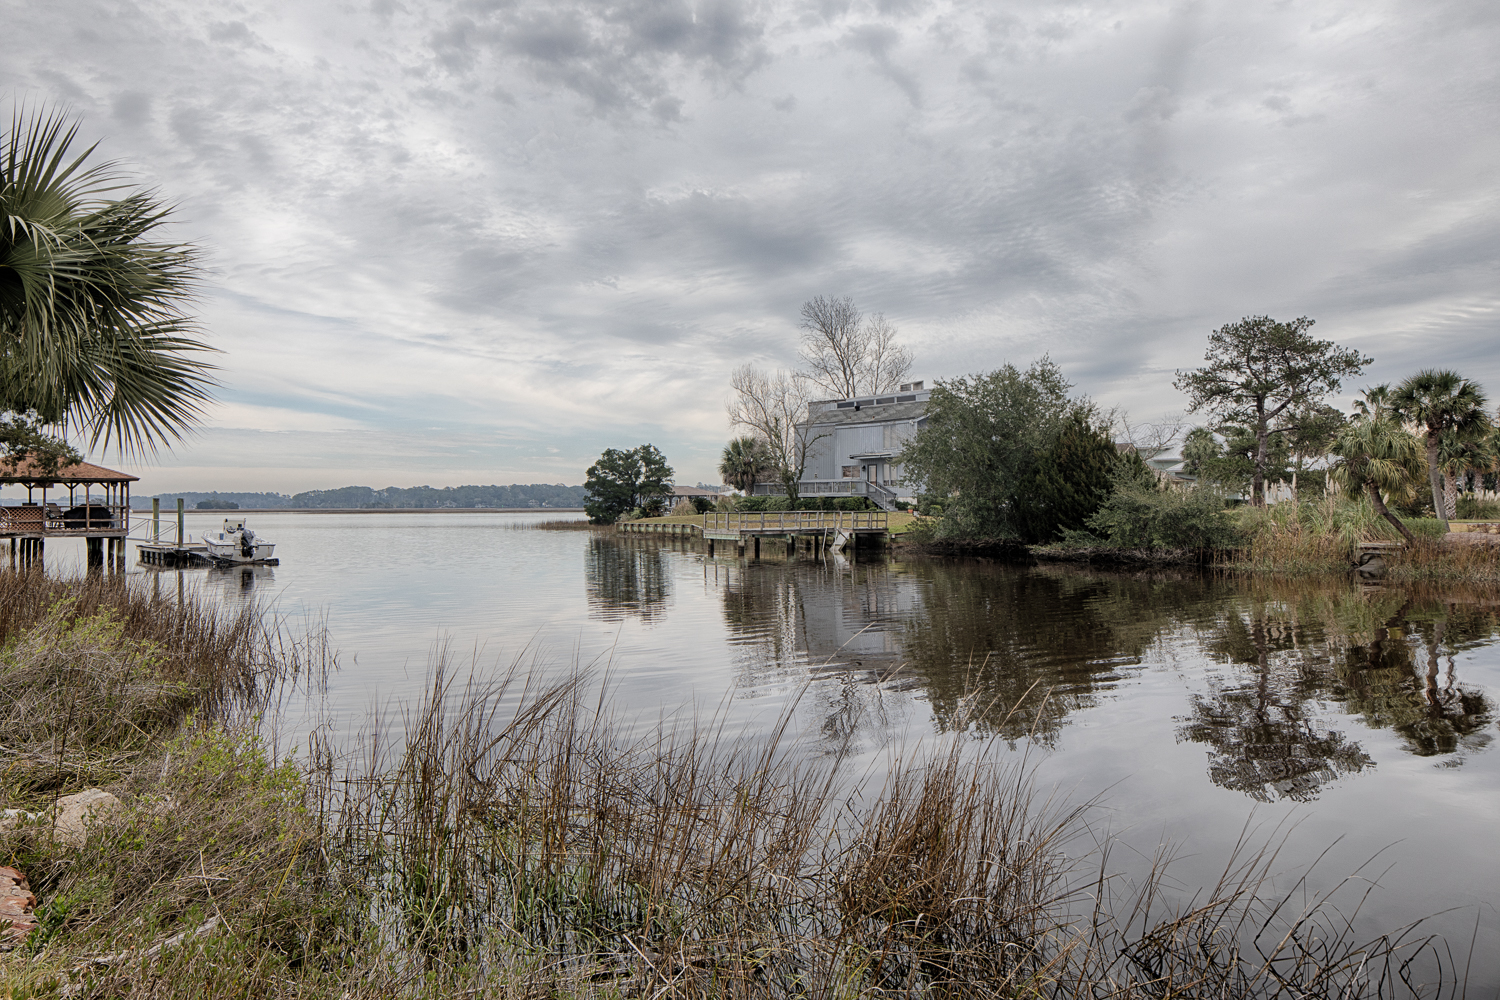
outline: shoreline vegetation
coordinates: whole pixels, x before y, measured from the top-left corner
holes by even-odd
[[[0,737],[8,756],[0,788],[10,818],[0,832],[0,859],[24,873],[37,897],[35,931],[0,963],[3,997],[559,997],[1360,997],[1456,994],[1465,963],[1414,924],[1368,942],[1355,941],[1347,913],[1373,887],[1356,871],[1328,897],[1315,895],[1305,876],[1276,883],[1276,832],[1261,845],[1248,830],[1216,883],[1197,891],[1176,886],[1165,847],[1144,880],[1121,877],[1093,820],[1099,802],[1067,803],[1037,788],[1002,740],[973,740],[963,718],[952,719],[951,734],[901,757],[886,774],[852,781],[834,757],[800,755],[787,718],[760,738],[727,733],[719,720],[695,720],[628,738],[605,709],[605,691],[582,676],[550,687],[529,684],[524,661],[495,684],[459,675],[438,651],[426,698],[340,748],[318,739],[294,752],[264,734],[263,714],[288,695],[313,695],[335,661],[320,637],[292,640],[281,623],[249,609],[231,614],[192,597],[161,599],[127,578],[52,579],[40,573],[0,572]],[[93,787],[119,797],[119,811],[94,820],[80,846],[55,837],[47,811],[61,796]]]
[[[1356,547],[1363,542],[1399,543],[1401,547],[1382,553],[1381,578],[1389,581],[1452,580],[1500,584],[1500,534],[1465,529],[1500,525],[1500,520],[1453,520],[1449,532],[1434,518],[1401,518],[1415,540],[1409,543],[1365,501],[1323,496],[1313,500],[1277,504],[1262,508],[1245,506],[1214,513],[1224,524],[1216,534],[1219,546],[1181,544],[1192,539],[1192,525],[1174,527],[1181,537],[1165,539],[1165,544],[1115,544],[1076,532],[1066,541],[1030,545],[1016,539],[943,535],[940,516],[921,516],[906,511],[888,514],[895,551],[950,558],[986,558],[1012,562],[1069,562],[1120,567],[1197,566],[1229,572],[1291,576],[1348,574],[1356,570]],[[702,514],[639,519],[644,523],[702,524]],[[558,526],[572,527],[576,522],[557,522]]]

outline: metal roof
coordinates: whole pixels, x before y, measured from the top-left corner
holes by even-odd
[[[892,421],[907,421],[925,416],[928,409],[927,401],[915,402],[861,406],[858,410],[853,408],[827,409],[811,415],[810,421],[813,425],[872,423]]]

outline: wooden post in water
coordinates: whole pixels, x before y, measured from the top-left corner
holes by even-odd
[[[152,502],[152,540],[155,542],[159,541],[160,533],[160,501],[159,497],[153,497]]]
[[[184,499],[180,497],[177,500],[177,547],[181,548],[184,544]]]

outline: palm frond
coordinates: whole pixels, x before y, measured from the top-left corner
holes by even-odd
[[[132,189],[112,163],[87,164],[95,146],[70,154],[78,129],[59,112],[17,110],[0,150],[0,407],[14,412],[33,411],[50,421],[65,421],[85,429],[94,445],[114,446],[125,455],[153,451],[180,438],[198,420],[215,384],[206,355],[214,350],[199,339],[183,308],[196,289],[198,251],[193,247],[155,239],[171,210],[149,192]]]

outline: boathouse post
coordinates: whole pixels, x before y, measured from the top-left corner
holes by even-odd
[[[184,544],[184,499],[180,497],[177,500],[177,547],[181,548]]]
[[[153,542],[159,542],[160,534],[160,497],[153,497],[152,502],[152,538]]]

